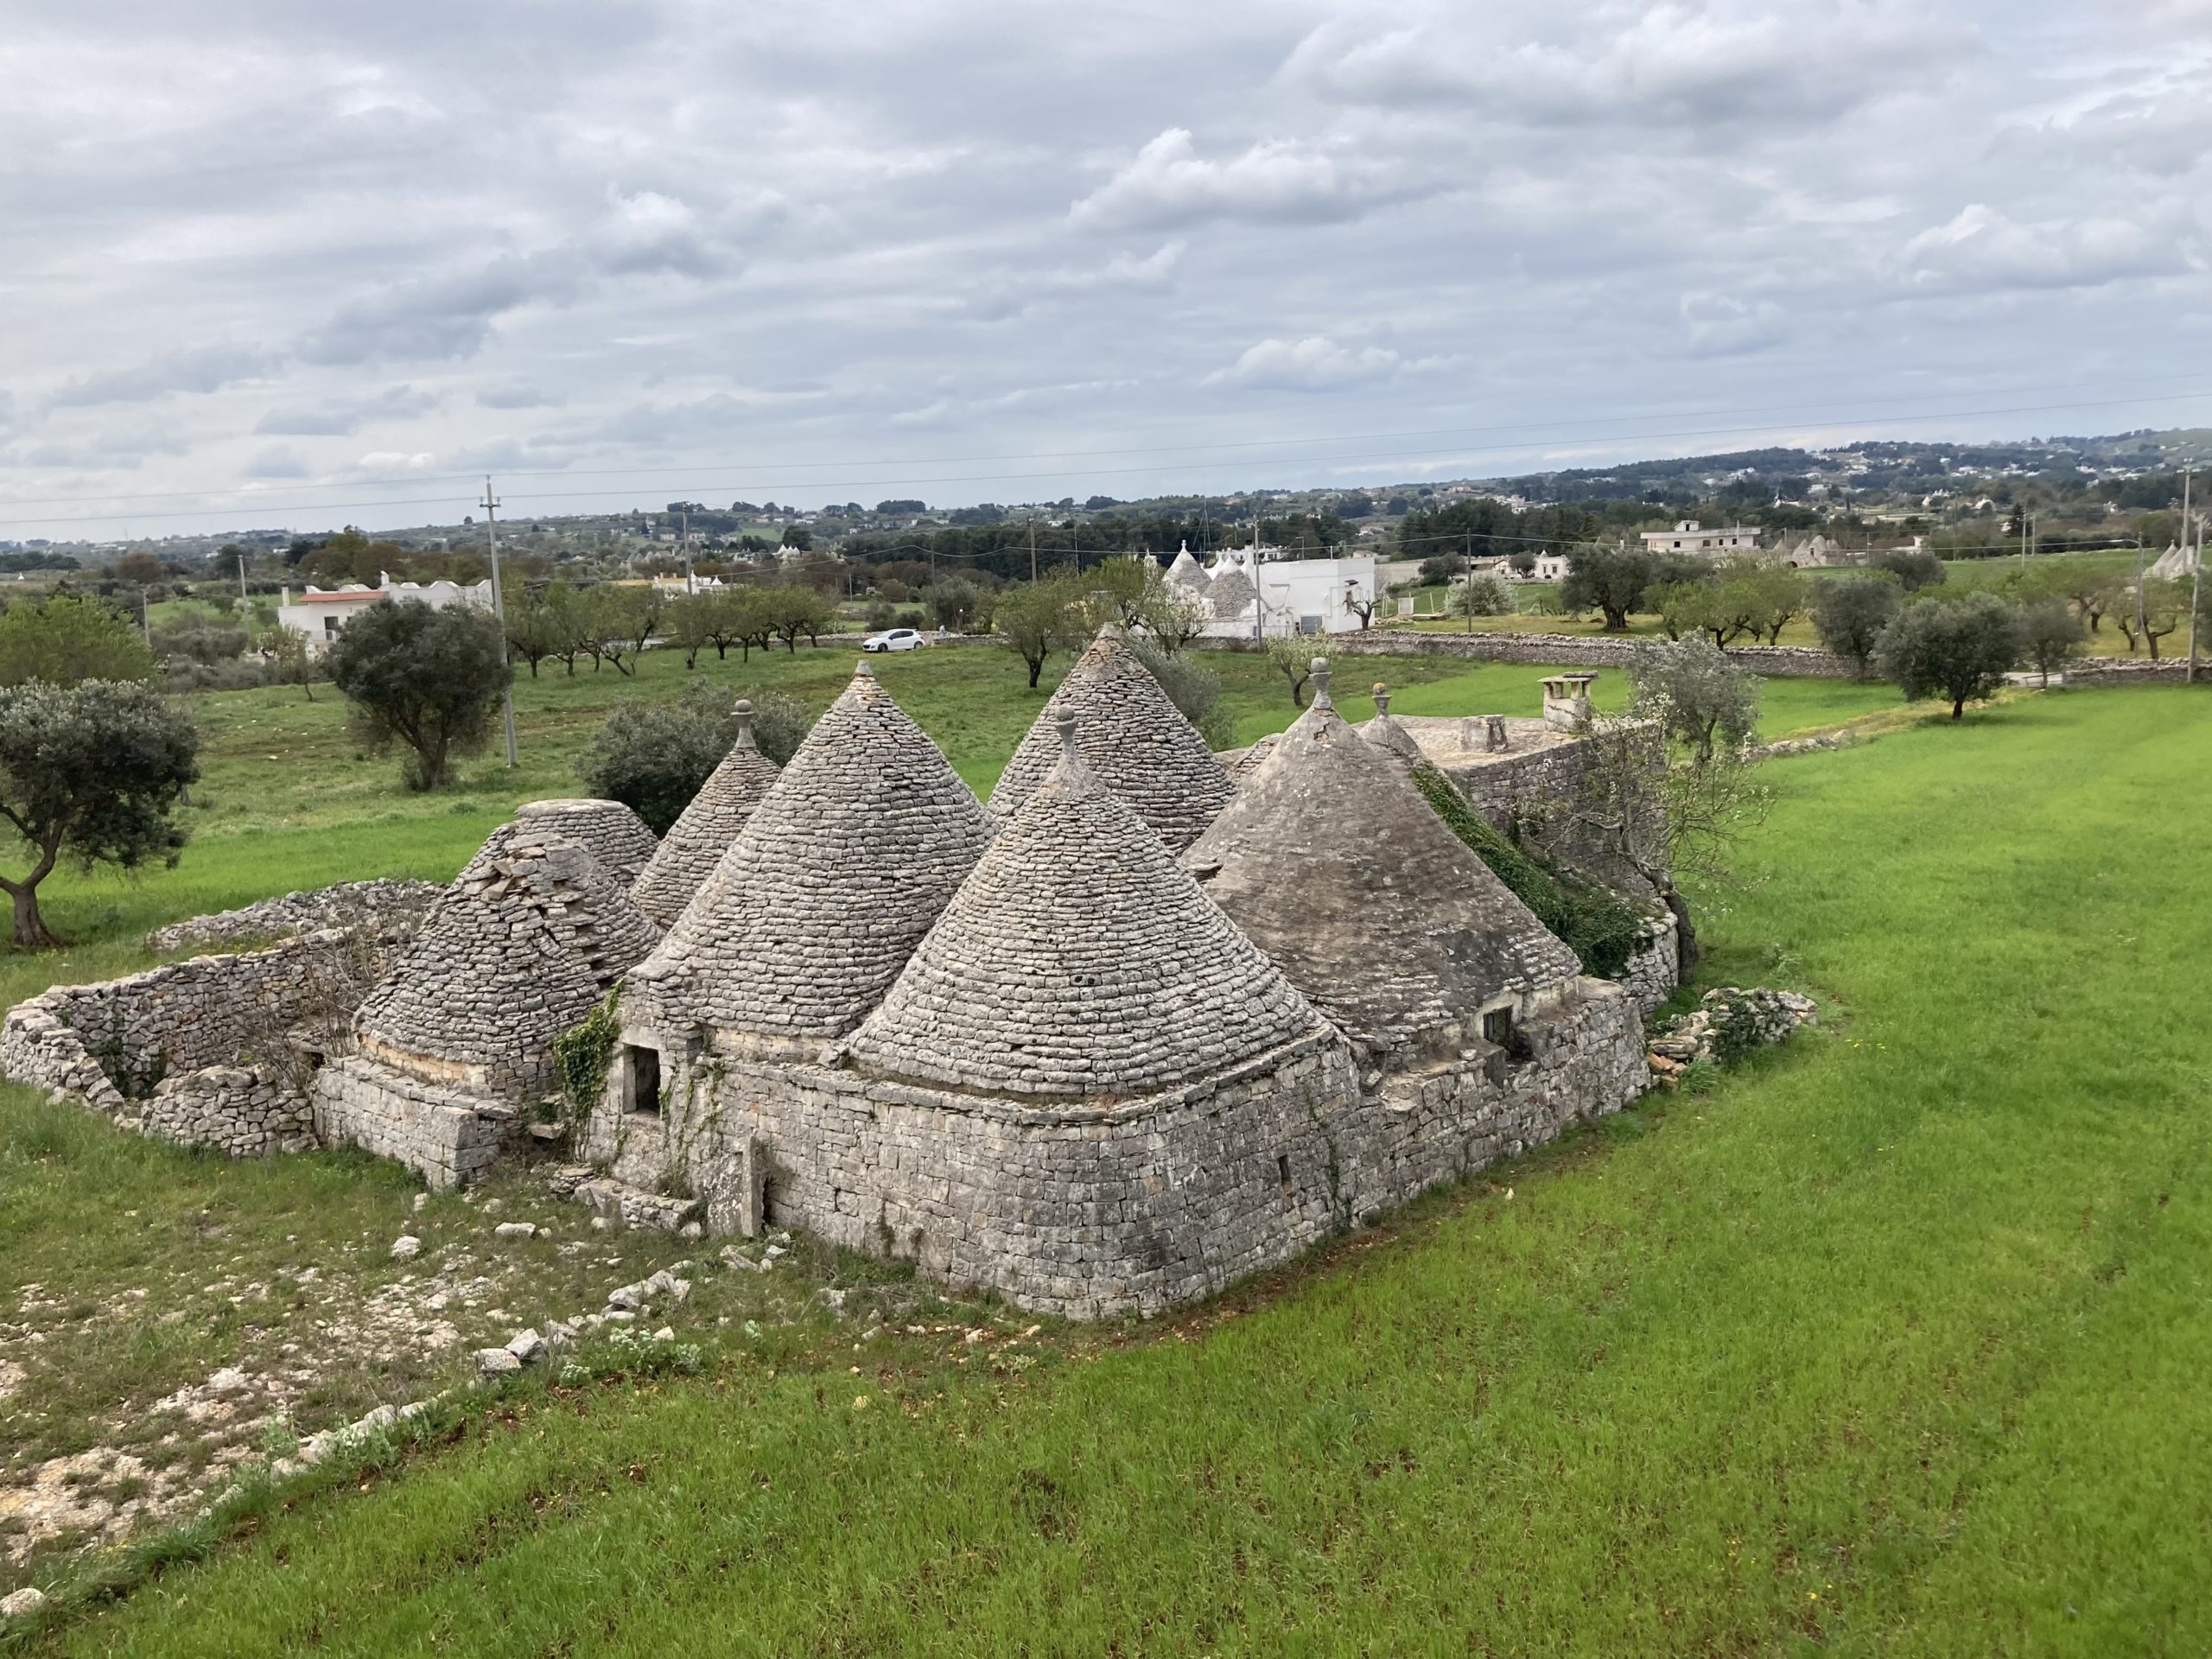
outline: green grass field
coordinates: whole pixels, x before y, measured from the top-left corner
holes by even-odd
[[[2195,844],[2211,801],[2212,702],[2182,690],[2046,695],[1773,766],[1781,802],[1738,861],[1743,886],[1705,899],[1713,980],[1800,985],[1827,1000],[1827,1026],[1697,1096],[1664,1096],[1179,1319],[1096,1329],[1001,1325],[979,1344],[926,1323],[708,1333],[699,1376],[502,1396],[423,1453],[258,1512],[206,1566],[176,1567],[35,1643],[67,1654],[1551,1652],[2186,1653],[2212,1645],[2202,1567],[2212,1552],[2212,1483],[2199,1450],[2212,1430],[2212,1201],[2204,1127],[2212,1035],[2188,995],[2212,942],[2212,881]],[[235,1169],[59,1122],[15,1090],[0,1097],[0,1244],[50,1249],[64,1214],[32,1195],[116,1183],[218,1206],[328,1202],[333,1240],[404,1186],[346,1198],[327,1158]],[[210,834],[170,883],[235,842],[222,883],[250,886],[251,847],[287,871],[331,832],[316,802],[270,793],[266,827]],[[986,660],[887,664],[886,679],[943,741]],[[476,831],[472,816],[372,797],[423,868],[450,868]],[[1534,670],[1479,668],[1466,689],[1404,676],[1414,713],[1522,705]],[[1770,726],[1864,711],[1878,693],[1791,681],[1770,687]]]

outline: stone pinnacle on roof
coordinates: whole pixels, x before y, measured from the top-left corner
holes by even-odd
[[[1421,762],[1423,757],[1416,740],[1389,715],[1389,690],[1384,683],[1376,682],[1372,690],[1376,712],[1374,719],[1357,729],[1362,738],[1410,766]]]
[[[989,810],[1001,817],[1010,816],[1039,787],[1058,760],[1061,747],[1054,724],[1064,712],[1077,718],[1077,741],[1090,771],[1108,787],[1122,797],[1173,851],[1188,845],[1234,794],[1234,785],[1199,734],[1181,714],[1133,652],[1119,630],[1109,624],[1096,637],[1052,695],[1008,762],[989,799]]]
[[[903,712],[863,662],[848,687],[814,727],[653,956],[638,971],[655,1016],[712,1027],[724,1049],[761,1056],[812,1054],[823,1040],[849,1033],[876,1003],[989,842],[995,823],[928,736]]]
[[[780,768],[759,750],[753,736],[753,706],[748,699],[736,703],[739,731],[733,747],[667,832],[631,891],[639,907],[658,928],[671,926],[731,845],[779,775]]]
[[[1359,736],[1327,702],[1325,692],[1280,738],[1268,756],[1243,779],[1237,798],[1183,858],[1210,895],[1324,1012],[1352,1033],[1384,1049],[1449,1054],[1473,1039],[1485,1003],[1560,986],[1580,972],[1576,958],[1478,856],[1444,825],[1400,764]]]
[[[596,859],[577,842],[541,823],[523,823],[483,854],[450,887],[423,922],[415,940],[369,995],[356,1015],[354,1028],[365,1052],[413,1073],[512,1096],[543,1085],[556,1036],[575,1025],[652,946],[656,931]]]
[[[514,818],[494,831],[461,873],[465,877],[477,873],[487,856],[505,845],[514,833],[525,827],[550,830],[583,847],[618,883],[626,887],[636,880],[658,846],[648,826],[627,806],[616,801],[584,798],[569,798],[527,802],[518,808]]]
[[[877,1009],[842,1046],[842,1058],[868,1075],[1004,1097],[1115,1103],[1221,1075],[1290,1043],[1328,1033],[1321,1016],[1198,887],[1130,806],[1099,778],[1071,714],[1054,717],[1065,736],[1052,771],[1006,823]]]

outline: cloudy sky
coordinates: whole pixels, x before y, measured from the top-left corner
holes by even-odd
[[[321,0],[317,5],[15,0],[0,37],[0,537],[453,519],[492,469],[512,512],[590,511],[685,499],[1012,500],[1444,476],[1853,435],[1996,436],[2212,422],[2212,0],[1525,0],[1038,5],[567,0]]]

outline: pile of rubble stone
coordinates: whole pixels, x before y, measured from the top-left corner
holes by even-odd
[[[407,936],[443,890],[438,883],[404,879],[388,879],[342,883],[316,890],[297,891],[260,900],[239,908],[180,921],[154,931],[146,937],[148,949],[163,953],[190,948],[209,949],[292,937],[330,928],[368,931],[380,937]]]
[[[1739,1031],[1754,1040],[1741,1046],[1767,1046],[1781,1043],[1800,1027],[1817,1023],[1817,1004],[1810,998],[1794,992],[1761,988],[1719,987],[1704,993],[1698,1007],[1661,1026],[1649,1044],[1649,1062],[1656,1077],[1668,1083],[1692,1063],[1723,1061],[1727,1044],[1718,1040],[1723,1027]]]

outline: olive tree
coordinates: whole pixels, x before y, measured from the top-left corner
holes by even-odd
[[[693,683],[670,702],[627,702],[618,706],[577,759],[576,773],[594,796],[630,805],[657,835],[664,835],[737,741],[736,702],[746,699],[753,704],[754,744],[763,755],[780,766],[789,760],[811,726],[811,717],[798,700],[781,692],[733,692],[712,684]]]
[[[1073,648],[1086,636],[1085,619],[1071,582],[1061,578],[1047,577],[1009,588],[999,597],[993,615],[995,630],[1007,649],[1020,658],[1027,670],[1029,688],[1037,689],[1043,668],[1054,647]]]
[[[1701,635],[1676,641],[1643,640],[1634,647],[1628,671],[1632,689],[1630,716],[1655,722],[1669,742],[1684,747],[1698,765],[1710,764],[1721,753],[1740,749],[1749,741],[1758,719],[1759,681]]]
[[[2079,652],[2088,634],[2082,617],[2076,613],[2066,598],[2052,595],[2031,601],[2019,611],[2023,656],[2038,672],[2042,685],[2048,687],[2050,675]]]
[[[397,741],[410,751],[402,772],[410,790],[438,789],[449,780],[451,758],[481,749],[501,693],[512,681],[512,669],[502,658],[499,624],[487,613],[458,604],[437,611],[416,600],[374,605],[347,625],[327,655],[330,678],[351,705],[352,725],[358,739],[372,749],[384,750]]]
[[[2005,675],[2020,662],[2024,646],[2018,613],[1993,594],[1975,592],[1955,602],[1918,602],[1907,607],[1886,630],[1877,649],[1876,662],[1881,675],[1898,684],[1909,701],[1936,696],[1951,703],[1953,719],[1961,719],[1966,702],[1986,698],[2002,685]]]
[[[1606,632],[1625,632],[1629,613],[1642,609],[1645,588],[1652,582],[1657,568],[1650,556],[1640,550],[1587,544],[1572,549],[1568,555],[1568,574],[1560,593],[1561,601],[1571,611],[1593,607],[1602,613]]]
[[[1812,620],[1824,647],[1833,654],[1851,659],[1859,679],[1867,678],[1879,639],[1903,607],[1902,587],[1892,578],[1883,576],[1825,580],[1818,583],[1812,603]]]
[[[1302,710],[1305,706],[1305,689],[1311,677],[1311,666],[1315,656],[1315,641],[1304,636],[1294,634],[1268,636],[1263,651],[1268,662],[1287,678],[1294,709]]]
[[[173,866],[187,833],[171,817],[184,789],[197,778],[197,731],[184,711],[143,683],[90,680],[67,687],[34,682],[0,690],[0,816],[22,837],[32,862],[22,876],[0,876],[0,887],[13,900],[13,938],[18,946],[38,949],[60,943],[43,921],[38,901],[39,885],[65,857],[85,868],[99,863],[132,869],[156,858]]]

